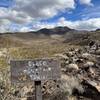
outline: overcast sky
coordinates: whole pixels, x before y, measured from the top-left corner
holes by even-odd
[[[100,28],[100,0],[0,0],[0,30],[1,32],[12,31],[28,31],[37,30],[41,28],[51,28],[57,26],[68,26],[68,27],[80,30],[94,30],[98,28]]]

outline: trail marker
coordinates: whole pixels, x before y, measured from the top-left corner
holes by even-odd
[[[14,83],[24,83],[35,82],[35,100],[42,100],[41,84],[41,81],[50,80],[55,80],[60,79],[60,73],[61,75],[60,69],[60,65],[58,61],[53,59],[35,59],[33,60],[12,60],[10,61],[11,69],[11,82]]]

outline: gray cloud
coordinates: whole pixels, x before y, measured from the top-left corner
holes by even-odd
[[[13,23],[16,23],[21,24],[26,23],[30,21],[31,21],[32,18],[31,17],[26,15],[25,13],[16,11],[11,9],[4,8],[0,8],[0,13],[1,11],[0,16],[0,20],[7,20]]]
[[[16,6],[15,4],[14,10],[19,11],[21,11],[29,16],[31,16],[33,18],[48,18],[53,16],[57,14],[59,12],[57,11],[62,11],[66,9],[74,9],[75,8],[75,4],[74,0],[16,0]]]
[[[13,6],[8,8],[0,7],[0,22],[3,22],[1,23],[0,24],[4,26],[6,23],[7,25],[9,21],[9,25],[11,23],[20,24],[18,25],[23,24],[27,24],[33,21],[34,20],[36,20],[46,18],[52,17],[58,13],[60,11],[64,11],[66,9],[73,9],[75,8],[75,4],[74,0],[15,0],[15,2]]]

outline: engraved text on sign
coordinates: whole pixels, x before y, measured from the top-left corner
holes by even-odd
[[[35,60],[21,60],[23,61],[17,60],[13,60],[10,62],[11,66],[11,81],[14,82],[19,83],[28,82],[37,81],[48,80],[52,79],[56,80],[56,79],[60,78],[60,66],[58,61],[57,60],[49,59],[37,59]]]

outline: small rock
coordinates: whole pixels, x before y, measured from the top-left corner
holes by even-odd
[[[73,62],[75,62],[80,59],[78,57],[74,57],[72,58]]]
[[[94,75],[95,75],[95,73],[93,69],[91,68],[89,68],[89,72]]]
[[[71,52],[71,51],[67,53],[67,56],[70,57],[74,56],[74,52]]]
[[[23,98],[20,100],[27,100],[27,98]]]
[[[68,67],[69,68],[73,69],[78,70],[79,68],[77,64],[69,64]]]
[[[95,52],[96,55],[100,55],[100,49]]]
[[[87,58],[91,57],[91,54],[87,53],[83,53],[82,56],[83,58]]]
[[[65,55],[61,54],[55,54],[54,56],[64,58],[62,59],[67,59],[69,58]]]
[[[94,62],[89,62],[89,61],[83,65],[85,66],[83,67],[93,67],[94,66]]]

